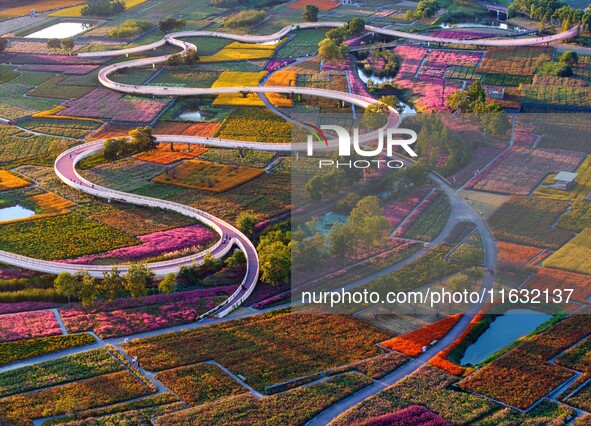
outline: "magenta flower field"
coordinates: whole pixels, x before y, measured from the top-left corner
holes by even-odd
[[[53,311],[37,311],[33,312],[28,312],[12,314],[0,315],[0,342],[12,341],[25,339],[62,334],[62,333]]]
[[[124,100],[124,95],[107,89],[98,88],[80,98],[61,103],[68,108],[57,114],[60,116],[68,116],[107,119],[118,121],[128,122],[149,123],[153,121],[167,105],[167,103],[158,101],[146,100]]]
[[[216,306],[236,290],[237,286],[227,286],[211,289],[197,290],[167,295],[157,295],[145,297],[140,300],[126,299],[120,299],[110,304],[98,303],[88,308],[84,308],[80,306],[61,310],[61,316],[69,332],[80,332],[90,330],[94,331],[100,338],[108,338],[129,335],[191,322],[199,315],[206,312]]]
[[[68,263],[85,264],[91,264],[100,259],[112,259],[119,262],[131,262],[161,255],[185,248],[199,246],[205,248],[211,244],[217,238],[214,232],[200,224],[163,231],[156,232],[138,237],[143,243],[133,246],[120,248],[106,252],[97,254],[83,256],[72,260],[68,260]]]
[[[404,45],[396,47],[395,51],[402,59],[400,70],[395,81],[401,88],[406,89],[417,97],[412,101],[418,111],[428,110],[437,112],[448,111],[445,101],[448,95],[460,89],[460,83],[455,81],[446,81],[444,86],[443,75],[447,66],[463,64],[468,65],[475,65],[480,58],[481,52],[466,52],[458,53],[451,51],[444,51]]]
[[[509,149],[499,156],[489,167],[469,181],[465,188],[512,195],[527,195],[550,173],[556,173],[560,171],[573,172],[586,157],[585,153],[553,149],[537,149],[526,147],[517,146]]]

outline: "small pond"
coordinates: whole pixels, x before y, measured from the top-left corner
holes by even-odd
[[[21,219],[36,215],[34,211],[23,207],[19,205],[15,205],[15,206],[3,208],[0,209],[0,221],[5,221]]]
[[[75,35],[79,34],[87,30],[91,26],[89,23],[85,23],[63,22],[51,26],[26,36],[25,38],[34,38],[49,39],[56,38],[61,39],[71,37]]]
[[[539,326],[550,319],[551,315],[542,313],[528,309],[510,309],[504,314],[495,318],[486,331],[471,345],[467,349],[461,360],[462,365],[470,364],[475,365],[480,363],[501,349],[533,331]]]
[[[382,78],[370,75],[368,75],[364,72],[362,68],[356,66],[357,73],[360,79],[367,85],[370,80],[373,85],[378,85],[389,82],[393,81],[395,77],[384,77]],[[404,102],[400,101],[404,107],[402,114],[415,114],[416,110]]]
[[[213,114],[205,113],[201,111],[197,110],[186,110],[179,114],[177,118],[181,120],[198,122],[207,121],[213,118],[214,116]]]

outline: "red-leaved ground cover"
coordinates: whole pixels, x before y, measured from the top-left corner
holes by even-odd
[[[399,336],[381,343],[383,347],[400,352],[409,356],[415,357],[421,354],[424,346],[428,346],[432,341],[441,339],[452,329],[461,318],[461,314],[455,314],[429,325],[425,326],[401,336]]]

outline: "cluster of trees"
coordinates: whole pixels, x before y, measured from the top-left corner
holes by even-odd
[[[81,16],[98,16],[105,17],[112,16],[119,13],[124,11],[126,7],[124,0],[90,0],[81,10]]]
[[[574,75],[573,66],[577,64],[579,59],[577,53],[571,50],[564,52],[561,56],[559,62],[548,62],[544,61],[540,66],[538,70],[539,74],[549,75],[553,75],[561,77],[569,77]]]
[[[515,0],[509,7],[509,16],[512,17],[521,14],[540,21],[540,28],[543,29],[547,23],[554,24],[554,23],[562,25],[563,29],[566,30],[575,25],[582,23],[587,29],[591,29],[591,10],[585,11],[566,5],[558,0]]]
[[[494,135],[501,135],[506,131],[508,123],[502,108],[496,102],[486,102],[486,94],[479,81],[475,81],[467,90],[460,90],[450,94],[447,98],[447,104],[451,109],[466,113],[472,113],[479,114],[482,124],[484,130]]]
[[[302,18],[307,22],[316,22],[318,21],[318,17],[319,9],[316,5],[308,4],[304,7],[302,14]]]
[[[62,49],[62,48],[67,51],[71,51],[74,48],[75,44],[74,39],[71,37],[67,38],[61,39],[56,38],[50,39],[47,42],[47,47],[50,49]]]
[[[380,97],[379,102],[371,105],[366,108],[361,119],[361,124],[371,130],[376,130],[386,125],[388,121],[390,113],[388,107],[389,106],[394,108],[401,112],[404,110],[404,106],[396,96],[390,95]]]
[[[158,26],[161,32],[169,32],[183,29],[186,25],[186,20],[182,18],[176,19],[172,17],[169,17],[158,22]]]
[[[254,212],[250,211],[244,211],[246,212],[241,212],[238,216],[236,220],[236,227],[249,237],[254,233],[255,227],[258,222],[258,217]]]
[[[113,28],[109,30],[109,37],[116,38],[127,38],[137,36],[143,33],[153,27],[152,21],[148,20],[139,20],[133,19],[131,20],[127,20],[122,23],[117,27]]]
[[[183,54],[181,53],[171,55],[167,61],[169,66],[176,66],[185,65],[190,66],[196,63],[200,60],[199,56],[196,50],[190,49]]]
[[[111,138],[106,141],[103,153],[105,159],[110,161],[126,157],[141,152],[155,150],[158,146],[156,139],[152,133],[152,128],[148,126],[136,128],[128,133],[128,138]]]
[[[421,0],[418,4],[416,10],[408,10],[405,15],[405,19],[408,21],[412,21],[418,19],[430,18],[430,17],[434,16],[441,7],[439,3],[435,0]]]
[[[0,52],[3,52],[8,46],[8,40],[6,38],[2,37],[0,37]]]
[[[377,48],[373,48],[369,51],[362,51],[356,52],[356,56],[360,61],[358,65],[362,66],[366,75],[373,75],[380,78],[387,77],[393,77],[398,73],[401,61],[400,57],[392,50],[381,50]],[[365,60],[370,56],[373,61],[377,61],[381,58],[383,58],[385,62],[384,66],[380,69],[372,67],[371,63]]]
[[[228,28],[233,28],[246,27],[262,22],[267,16],[265,12],[261,10],[244,10],[239,12],[235,13],[224,19],[224,26]]]
[[[318,58],[327,62],[333,62],[346,56],[349,52],[349,46],[341,44],[350,36],[360,35],[365,30],[365,23],[363,19],[359,18],[355,18],[350,21],[341,27],[329,30],[326,34],[326,38],[319,42],[318,47],[319,45]]]
[[[86,271],[80,271],[74,274],[63,272],[54,279],[54,287],[58,294],[68,298],[68,302],[72,299],[77,299],[86,307],[99,300],[110,302],[123,295],[128,295],[136,299],[146,296],[148,287],[153,281],[154,275],[144,263],[130,264],[127,274],[122,275],[116,266],[109,272],[104,272],[102,281],[95,279]],[[176,276],[172,273],[166,276],[160,283],[158,287],[160,291],[168,293],[173,291],[176,284]]]
[[[316,269],[323,265],[327,257],[331,255],[338,259],[345,261],[350,258],[356,258],[360,253],[365,253],[371,249],[384,243],[387,239],[390,228],[390,224],[384,217],[383,209],[377,196],[368,196],[357,201],[344,224],[335,224],[328,233],[326,237],[321,233],[315,233],[312,237],[308,238],[305,232],[300,228],[293,234],[292,251],[294,263],[293,267],[296,272]],[[314,228],[314,222],[309,227]]]

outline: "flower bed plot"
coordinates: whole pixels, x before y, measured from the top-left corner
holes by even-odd
[[[258,169],[242,166],[232,166],[219,164],[198,160],[191,160],[183,163],[161,175],[154,178],[153,181],[158,183],[174,185],[182,187],[219,193],[224,192],[250,181],[265,173],[263,169]]]
[[[390,222],[393,227],[397,227],[421,201],[430,191],[430,187],[426,185],[422,187],[412,191],[413,192],[405,196],[400,200],[395,200],[384,205],[384,217]]]
[[[502,154],[488,167],[469,182],[465,188],[512,195],[528,195],[544,178],[548,173],[560,171],[574,172],[585,158],[585,154],[571,151],[538,149],[520,146],[509,148]]]
[[[155,371],[214,359],[234,373],[244,375],[250,385],[257,389],[264,389],[268,386],[308,375],[316,372],[357,361],[383,353],[375,344],[389,337],[387,333],[353,317],[334,315],[292,315],[281,311],[201,328],[181,333],[173,333],[157,337],[132,341],[124,347],[128,353],[141,359],[145,368]],[[223,346],[228,350],[218,351]]]
[[[441,417],[433,413],[424,407],[415,405],[391,413],[378,416],[350,424],[349,426],[380,426],[403,425],[417,425],[440,426],[452,426],[452,424],[446,421]]]
[[[48,260],[63,259],[93,253],[98,253],[125,246],[137,245],[137,240],[115,229],[72,213],[63,215],[43,218],[35,220],[15,222],[0,227],[0,240],[5,250],[31,257]]]
[[[521,46],[508,48],[504,47],[495,47],[488,49],[484,58],[477,70],[479,73],[529,75],[533,75],[540,62],[547,62],[551,61],[553,48],[547,47],[531,47]]]
[[[339,6],[338,2],[334,0],[299,0],[293,3],[292,3],[287,6],[288,8],[299,9],[303,9],[307,4],[311,4],[317,6],[319,10],[326,11],[331,10]]]
[[[62,334],[61,330],[53,311],[38,311],[36,312],[30,312],[2,315],[0,317],[0,342],[4,342],[18,340],[47,336]]]
[[[8,397],[1,400],[0,409],[0,416],[9,420],[11,425],[30,425],[32,420],[36,418],[42,418],[47,407],[55,407],[55,415],[64,414],[66,410],[78,411],[110,404],[150,394],[150,390],[128,371],[121,371],[96,377],[79,382],[71,383],[29,393]],[[59,407],[58,401],[67,397],[72,401],[72,407],[64,409]]]
[[[169,165],[182,160],[195,158],[208,151],[208,148],[202,148],[198,146],[192,146],[180,143],[172,143],[172,150],[170,149],[171,145],[170,143],[161,143],[156,150],[149,151],[134,155],[133,158],[158,164]]]
[[[564,270],[576,273],[591,275],[591,262],[588,261],[591,259],[591,228],[587,228],[576,236],[566,244],[544,261],[543,264],[546,267]]]
[[[256,398],[250,394],[232,397],[210,404],[206,404],[156,419],[158,426],[169,426],[183,424],[230,424],[236,426],[250,426],[261,423],[261,419],[273,419],[273,424],[282,425],[303,425],[325,409],[340,400],[369,385],[371,381],[360,374],[348,373],[310,386],[302,387],[283,393],[261,399]]]
[[[167,370],[156,375],[156,379],[160,381],[171,390],[181,397],[185,401],[192,406],[203,404],[207,402],[248,392],[232,378],[223,372],[218,366],[210,364],[198,364],[196,365],[176,368],[171,370]]]
[[[402,336],[396,337],[381,344],[383,347],[403,353],[409,356],[415,357],[421,354],[423,347],[428,347],[432,341],[441,339],[450,331],[461,318],[461,314],[455,314],[439,321],[413,331]]]
[[[199,61],[203,63],[214,62],[239,61],[265,59],[271,58],[275,50],[281,43],[273,44],[261,44],[245,43],[234,41],[216,53],[210,56],[202,56]]]
[[[30,182],[26,181],[27,180],[22,179],[6,170],[0,170],[0,191],[10,190],[25,187],[30,185]]]
[[[89,255],[67,260],[68,263],[87,264],[92,264],[101,259],[108,259],[114,263],[127,262],[135,262],[145,259],[162,255],[180,250],[185,248],[196,247],[200,247],[204,250],[214,242],[216,238],[216,234],[208,228],[199,224],[164,231],[160,231],[138,237],[141,243],[131,247],[125,247],[93,255]]]
[[[501,240],[516,244],[553,249],[557,249],[571,239],[574,233],[552,226],[556,219],[568,208],[569,202],[525,197],[511,197],[508,202],[501,207],[491,216],[489,223],[496,237]]]
[[[57,116],[71,116],[110,119],[117,121],[147,123],[152,122],[166,106],[167,102],[148,100],[124,100],[124,95],[107,89],[98,88],[84,96],[64,103],[67,108],[61,112],[56,113]]]
[[[193,322],[197,316],[208,311],[224,301],[230,295],[235,291],[236,287],[232,285],[205,290],[196,290],[168,295],[149,296],[138,301],[134,300],[123,299],[118,303],[104,305],[100,304],[90,308],[68,308],[61,311],[64,323],[70,332],[77,332],[92,330],[102,338],[118,337]]]
[[[5,372],[0,374],[0,397],[2,397],[69,382],[76,381],[105,374],[123,370],[123,366],[104,349],[96,349],[33,365]]]
[[[224,71],[219,77],[211,86],[213,88],[250,86],[257,86],[259,82],[266,74],[266,72],[246,72]],[[259,97],[256,93],[248,93],[244,95],[240,93],[230,93],[226,94],[221,94],[217,96],[212,105],[237,106],[264,106],[264,102]]]
[[[238,109],[225,118],[218,130],[216,132],[215,136],[223,139],[242,140],[259,142],[282,143],[287,143],[291,140],[292,134],[292,126],[289,122],[267,110],[260,110]]]
[[[547,289],[551,291],[555,289],[573,289],[572,300],[582,303],[587,303],[591,295],[591,288],[589,285],[590,277],[587,275],[578,274],[566,271],[544,268],[538,268],[536,273],[533,278],[528,281],[525,287],[529,289],[535,288],[543,291]]]
[[[95,338],[88,333],[79,334],[59,335],[8,342],[0,343],[0,365],[5,365],[17,361],[47,354],[75,347],[91,344],[96,342]]]

